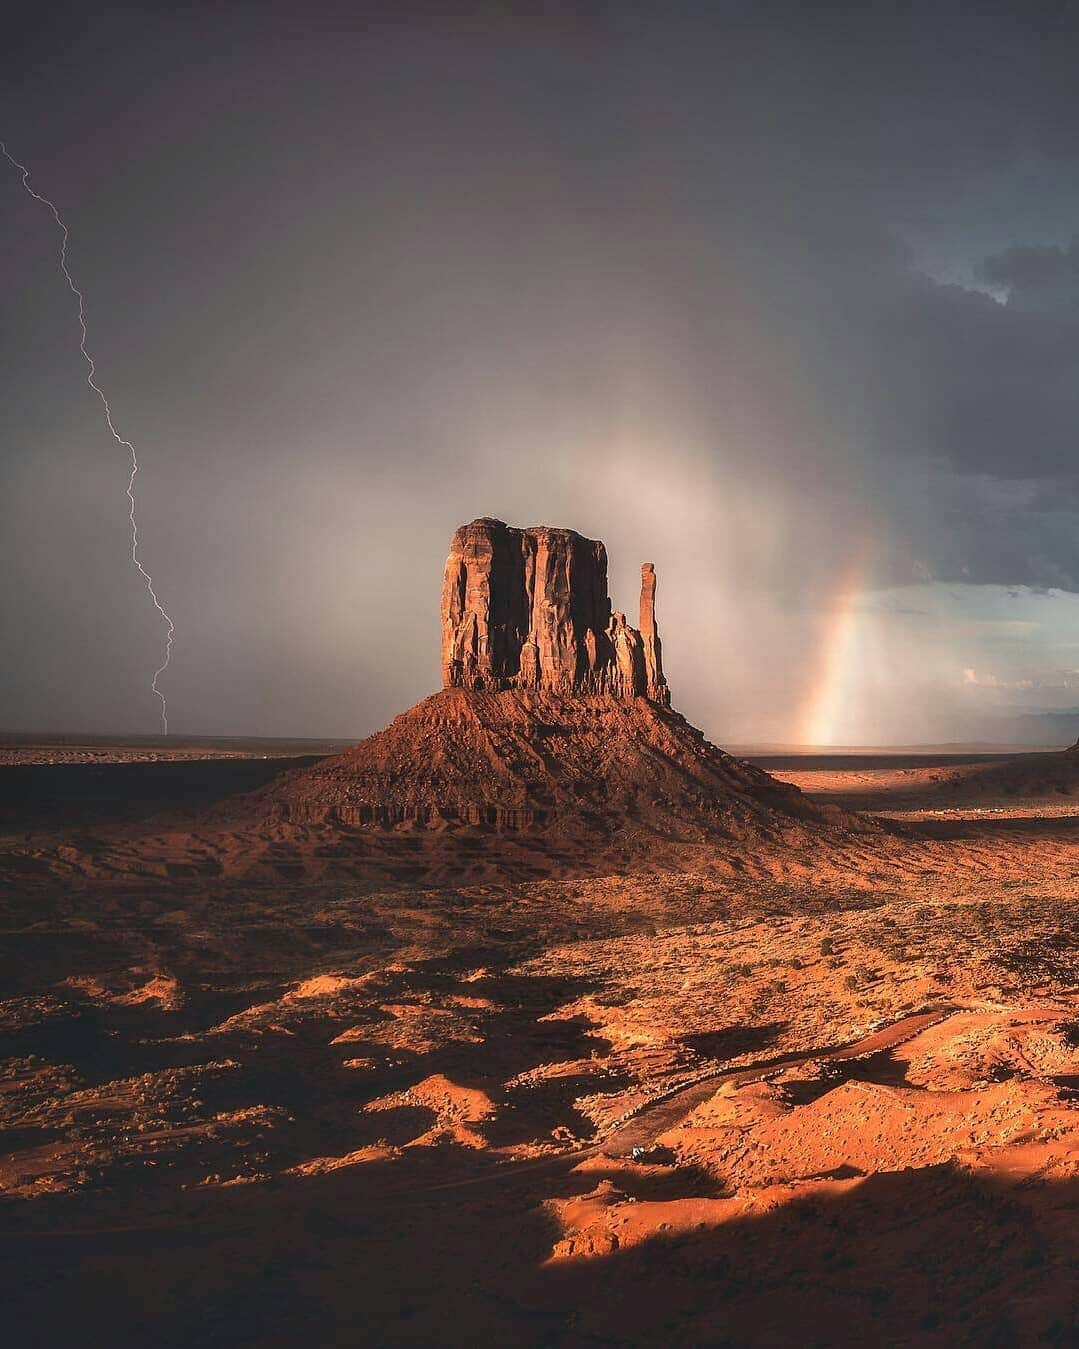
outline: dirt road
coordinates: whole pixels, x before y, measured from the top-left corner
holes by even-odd
[[[589,1153],[603,1152],[613,1156],[630,1156],[635,1148],[647,1149],[663,1132],[675,1125],[715,1093],[720,1082],[730,1082],[739,1085],[761,1080],[773,1073],[812,1059],[839,1061],[867,1056],[896,1047],[961,1010],[957,1006],[943,1005],[903,1018],[859,1040],[836,1048],[817,1048],[738,1067],[718,1069],[649,1103],[618,1128],[601,1143],[590,1147]]]

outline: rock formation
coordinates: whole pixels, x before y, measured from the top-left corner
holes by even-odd
[[[652,866],[683,864],[694,848],[731,850],[763,840],[801,840],[840,817],[835,808],[812,804],[796,789],[725,753],[671,709],[655,616],[656,569],[643,564],[639,628],[610,606],[605,546],[565,528],[512,528],[497,520],[479,519],[455,531],[441,595],[443,688],[355,747],[277,780],[258,799],[278,823],[305,826],[327,823],[364,833],[370,848],[370,830],[423,830],[428,840],[408,865],[438,883],[484,874],[544,875],[552,867],[620,869],[632,862]],[[847,830],[877,828],[842,816]],[[494,844],[491,830],[515,837]],[[398,857],[396,877],[406,874]]]
[[[655,619],[656,572],[651,562],[642,565],[639,629],[628,625],[624,613],[612,611],[607,585],[607,559],[604,545],[570,530],[547,527],[513,528],[495,519],[479,519],[456,530],[445,571],[441,605],[443,686],[490,692],[511,689],[647,698],[666,707],[671,700],[662,669],[661,646]]]

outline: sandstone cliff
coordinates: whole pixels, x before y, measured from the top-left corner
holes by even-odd
[[[490,692],[513,689],[647,698],[667,706],[671,699],[662,670],[661,646],[655,620],[655,571],[651,563],[643,564],[639,628],[630,627],[623,613],[612,611],[607,584],[607,555],[603,544],[566,529],[543,527],[516,529],[494,519],[479,519],[456,530],[445,571],[441,605],[443,686]]]

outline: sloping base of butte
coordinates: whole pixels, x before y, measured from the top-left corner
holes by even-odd
[[[747,827],[767,828],[785,819],[818,822],[851,818],[811,803],[797,790],[713,746],[678,714],[648,700],[448,689],[431,696],[353,749],[285,779],[269,793],[280,817],[302,824],[330,820],[353,826],[413,823],[434,828],[484,824],[511,830],[561,830],[573,825],[606,833],[619,829],[654,832],[690,840],[704,840],[720,830],[735,836]]]

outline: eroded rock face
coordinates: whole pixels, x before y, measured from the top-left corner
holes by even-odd
[[[444,686],[490,691],[513,688],[644,697],[669,706],[669,693],[662,671],[661,650],[654,609],[656,579],[653,564],[643,564],[639,628],[629,627],[623,613],[612,612],[607,586],[607,559],[604,545],[570,530],[546,527],[515,528],[495,519],[479,519],[456,530],[447,562],[442,597],[442,665]]]

